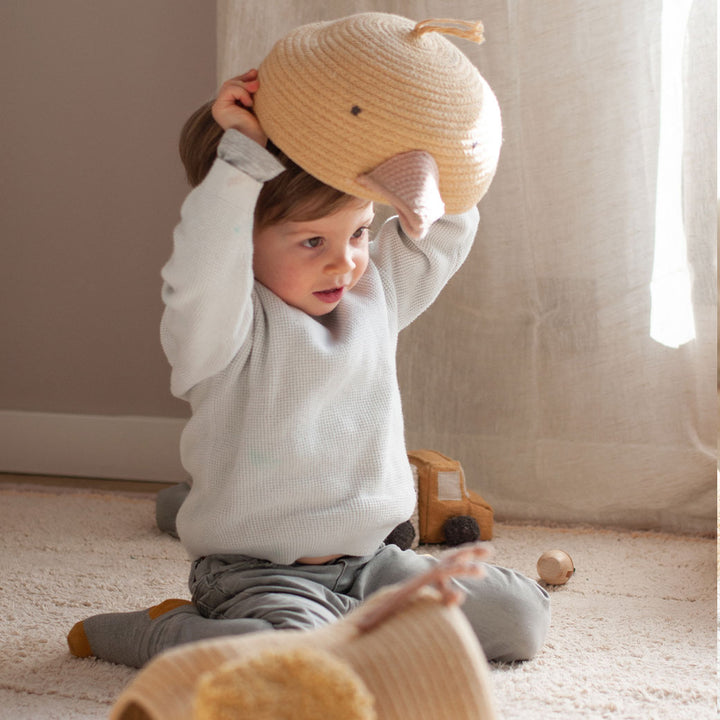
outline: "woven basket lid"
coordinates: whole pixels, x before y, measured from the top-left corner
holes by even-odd
[[[279,40],[259,68],[260,84],[253,107],[267,135],[288,157],[323,182],[350,194],[387,204],[387,200],[357,183],[356,179],[397,154],[419,149],[431,153],[439,167],[439,189],[448,214],[464,212],[479,202],[489,186],[496,169],[502,136],[500,109],[491,88],[471,62],[445,34],[457,35],[481,42],[481,23],[441,20],[414,21],[388,13],[362,13],[337,20],[300,26]]]
[[[357,633],[357,621],[383,597],[379,595],[339,621],[311,630],[274,630],[196,641],[166,651],[153,659],[121,694],[111,712],[110,720],[199,720],[256,717],[245,713],[248,694],[262,697],[268,690],[265,673],[258,673],[253,688],[243,667],[255,661],[264,663],[275,655],[304,649],[326,653],[342,663],[358,682],[354,690],[364,706],[366,693],[373,699],[378,720],[409,718],[416,720],[496,720],[490,672],[482,650],[466,617],[457,606],[446,607],[431,597],[424,595],[371,632]],[[293,713],[278,713],[268,710],[262,718],[299,717],[303,718],[348,717],[338,705],[331,716],[306,713],[300,706],[303,688],[296,685],[296,678],[289,677],[275,690],[291,703],[293,691],[297,705]],[[229,681],[233,674],[241,674],[239,681],[247,686],[233,690]],[[335,679],[317,674],[315,684],[326,686]],[[223,693],[223,686],[229,690],[223,699],[216,696]],[[207,687],[217,679],[220,687]]]

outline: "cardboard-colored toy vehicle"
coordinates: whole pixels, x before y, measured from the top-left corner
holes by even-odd
[[[408,459],[415,469],[417,477],[417,491],[418,503],[416,512],[412,519],[416,535],[413,545],[420,543],[445,543],[450,540],[446,535],[446,522],[455,518],[472,518],[477,524],[479,531],[479,540],[492,540],[493,526],[493,511],[490,505],[477,493],[467,490],[463,469],[459,462],[433,450],[408,451]]]

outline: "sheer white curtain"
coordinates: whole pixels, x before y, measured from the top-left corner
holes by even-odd
[[[547,0],[427,1],[218,0],[218,80],[258,64],[276,39],[298,24],[370,10],[393,12],[413,18],[448,17],[484,20],[487,41],[481,47],[458,41],[496,91],[504,117],[504,144],[496,180],[481,205],[481,230],[469,260],[432,308],[400,336],[399,371],[410,447],[432,447],[462,461],[470,484],[493,505],[499,518],[576,522],[708,532],[715,528],[716,346],[716,109],[715,2],[708,0]]]

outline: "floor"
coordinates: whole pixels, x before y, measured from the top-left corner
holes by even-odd
[[[614,720],[717,720],[715,540],[643,532],[496,524],[495,561],[535,579],[537,557],[545,550],[560,548],[571,554],[577,571],[567,584],[547,589],[552,594],[552,628],[542,651],[532,662],[493,668],[495,693],[503,720],[581,720],[607,718]],[[0,587],[0,679],[0,717],[18,720],[49,720],[53,718],[106,719],[115,700],[135,675],[132,669],[92,660],[79,660],[68,655],[65,634],[79,620],[97,612],[137,610],[153,605],[163,598],[187,598],[188,556],[178,541],[159,532],[154,522],[153,483],[117,484],[131,492],[77,489],[77,485],[106,489],[111,483],[52,477],[5,476],[0,483],[0,522],[5,570]],[[37,489],[42,481],[62,487]]]
[[[0,485],[5,484],[23,484],[41,486],[128,492],[136,492],[152,494],[172,485],[171,483],[87,478],[37,475],[0,473]]]

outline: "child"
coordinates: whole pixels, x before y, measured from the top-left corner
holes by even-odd
[[[199,111],[186,126],[181,150],[194,188],[184,203],[171,258],[164,269],[162,342],[172,367],[171,391],[191,404],[192,416],[182,437],[182,459],[194,482],[177,516],[177,532],[192,561],[189,584],[193,601],[172,600],[140,612],[97,615],[75,625],[68,638],[71,652],[139,667],[162,650],[193,640],[272,629],[313,628],[341,617],[376,590],[427,570],[436,560],[382,542],[391,530],[410,516],[415,502],[411,470],[407,459],[395,360],[397,334],[431,304],[469,252],[478,222],[477,209],[436,221],[425,238],[411,239],[395,217],[387,222],[371,245],[368,235],[373,216],[373,204],[324,185],[272,148],[251,108],[258,83],[256,70],[225,82],[211,108]],[[456,581],[468,595],[463,607],[489,659],[508,661],[530,658],[542,644],[549,622],[549,595],[534,582],[510,570],[487,565],[485,578]]]

